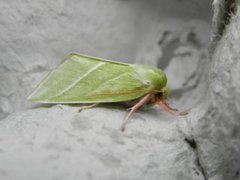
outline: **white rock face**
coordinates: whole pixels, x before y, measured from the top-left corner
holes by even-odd
[[[120,128],[123,118],[126,114],[126,110],[113,107],[91,109],[78,113],[78,107],[59,106],[55,106],[50,108],[39,108],[12,115],[0,122],[0,161],[5,163],[0,163],[0,173],[1,179],[64,179],[149,179],[203,179],[201,172],[195,162],[195,154],[184,140],[184,135],[181,129],[185,122],[180,119],[173,119],[160,111],[156,108],[136,114],[128,125],[126,132],[122,133]]]
[[[240,171],[240,135],[239,131],[240,125],[240,73],[240,55],[240,32],[239,34],[240,26],[240,2],[238,8],[228,24],[225,28],[225,32],[217,45],[212,57],[211,67],[209,76],[210,82],[208,101],[207,102],[209,107],[202,118],[198,120],[194,127],[194,133],[196,137],[196,141],[200,144],[199,149],[202,162],[206,171],[207,176],[214,180],[225,179],[240,179],[239,173]]]
[[[0,64],[0,118],[5,118],[0,121],[0,179],[8,180],[23,179],[56,179],[60,180],[71,179],[126,179],[137,180],[141,179],[194,180],[210,179],[214,180],[239,179],[240,165],[239,123],[240,111],[239,57],[240,51],[239,19],[240,11],[236,12],[226,25],[226,31],[217,30],[220,20],[224,15],[223,10],[226,4],[221,6],[224,1],[215,1],[214,32],[210,62],[207,50],[210,37],[211,2],[207,0],[178,1],[156,0],[150,1],[112,0],[70,1],[58,0],[53,2],[45,0],[31,1],[24,0],[20,2],[3,0],[0,4],[0,38],[1,59]],[[39,82],[54,68],[62,61],[63,57],[72,51],[126,62],[143,63],[155,65],[165,70],[169,78],[169,85],[172,90],[171,104],[182,109],[191,108],[188,115],[183,117],[172,117],[156,107],[140,111],[133,116],[124,134],[120,130],[121,124],[127,113],[126,109],[117,105],[107,105],[84,111],[78,112],[79,107],[58,105],[52,106],[46,106],[31,104],[26,101],[26,97]],[[220,38],[214,38],[219,32]]]

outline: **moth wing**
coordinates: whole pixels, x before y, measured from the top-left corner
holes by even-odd
[[[88,56],[76,54],[70,54],[65,61],[44,80],[29,97],[28,99],[32,101],[46,103],[86,103],[109,102],[121,102],[135,99],[140,97],[147,93],[144,90],[144,85],[142,80],[137,73],[130,64],[116,62]]]

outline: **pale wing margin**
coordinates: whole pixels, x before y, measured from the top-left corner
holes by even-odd
[[[134,99],[143,95],[145,93],[134,93],[124,94],[124,92],[132,92],[141,88],[142,86],[142,82],[132,67],[125,63],[120,63],[83,55],[74,54],[70,54],[64,62],[45,79],[29,97],[29,99],[36,102],[49,103],[81,103],[104,102],[117,102],[129,100]]]
[[[84,58],[98,61],[102,61],[103,62],[116,64],[129,66],[129,64],[121,62],[114,61],[101,58],[87,55],[84,54],[72,53],[68,55],[66,59],[71,59],[75,57],[78,58]]]

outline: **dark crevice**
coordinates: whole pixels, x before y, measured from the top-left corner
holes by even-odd
[[[168,65],[170,63],[171,59],[174,55],[174,51],[179,47],[180,43],[180,42],[179,38],[176,37],[176,38],[171,37],[171,32],[167,31],[163,33],[163,36],[158,43],[159,46],[162,47],[163,56],[158,60],[158,62],[157,66],[162,69],[165,69]]]
[[[210,55],[212,54],[218,41],[221,39],[224,33],[227,26],[231,21],[232,16],[236,13],[237,8],[237,4],[236,0],[222,0],[217,8],[219,12],[218,14],[219,18],[218,16],[215,20],[219,21],[218,22],[216,25],[216,27],[212,27],[216,30],[213,30],[212,41],[212,42],[209,48]]]
[[[186,138],[184,140],[188,143],[191,148],[195,150],[197,149],[197,145],[195,140],[194,139],[190,139]]]
[[[202,46],[201,42],[197,39],[197,37],[196,33],[191,31],[191,33],[190,31],[187,37],[187,42],[195,48],[198,49],[200,49]]]
[[[238,171],[235,173],[235,177],[238,178],[239,176],[239,171]]]
[[[176,56],[175,52],[179,47],[183,46],[183,47],[188,45],[198,50],[201,49],[202,45],[197,36],[195,32],[192,31],[188,32],[187,36],[183,39],[170,31],[167,31],[163,32],[162,36],[158,43],[158,44],[161,48],[162,52],[162,57],[158,59],[158,63],[157,65],[159,68],[164,70],[175,56]],[[182,55],[180,56],[191,55],[191,53],[189,52],[184,52],[180,54]]]
[[[204,178],[204,180],[208,180],[205,170],[203,167],[202,163],[201,162],[199,153],[198,146],[194,138],[186,138],[184,139],[185,141],[190,147],[193,151],[195,155],[196,159],[195,158],[195,162],[197,166],[201,172]]]
[[[220,11],[222,11],[220,19],[220,23],[218,24],[218,28],[219,32],[218,33],[220,37],[222,36],[226,28],[226,26],[230,23],[232,15],[235,14],[236,10],[236,1],[234,0],[225,0],[221,5],[221,7],[219,7]]]
[[[235,14],[236,10],[236,4],[235,0],[225,0],[225,6],[223,12],[223,16],[221,26],[222,26],[222,30],[221,35],[222,35],[224,30],[225,30],[226,27],[229,23],[233,14]]]

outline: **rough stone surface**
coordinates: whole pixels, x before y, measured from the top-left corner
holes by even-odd
[[[239,31],[240,14],[239,10],[234,13],[229,6],[225,7],[224,0],[214,1],[215,10],[211,48],[211,61],[208,60],[207,48],[210,37],[210,24],[211,6],[209,1],[186,0],[180,1],[154,0],[150,1],[118,0],[69,1],[59,0],[54,2],[43,0],[32,2],[25,0],[20,2],[3,0],[0,4],[1,12],[0,20],[1,38],[0,47],[2,51],[0,65],[0,119],[12,114],[0,121],[0,179],[8,180],[23,179],[110,179],[133,179],[206,180],[230,180],[239,179],[240,167],[240,141],[239,126],[240,108],[239,59],[240,49],[239,44],[240,40]],[[140,111],[134,115],[125,132],[121,133],[119,129],[123,120],[127,113],[125,108],[117,105],[107,105],[84,111],[78,112],[79,107],[58,105],[54,106],[45,106],[26,103],[26,97],[33,87],[71,51],[76,51],[92,55],[129,62],[152,64],[165,70],[169,78],[169,85],[172,90],[171,103],[180,109],[191,108],[187,116],[179,117],[172,117],[155,107]],[[232,16],[224,26],[225,30],[219,29],[219,24],[228,10]]]
[[[199,144],[199,155],[208,178],[214,180],[225,179],[229,180],[240,179],[239,172],[240,174],[240,135],[239,131],[240,127],[240,73],[240,65],[240,32],[239,34],[240,26],[240,3],[236,12],[236,13],[232,15],[230,22],[225,28],[225,32],[219,41],[212,56],[211,66],[209,75],[210,81],[208,101],[208,109],[203,116],[203,117],[198,120],[194,126],[193,131],[196,140]]]
[[[123,118],[126,114],[126,110],[118,107],[99,108],[88,110],[78,113],[78,107],[60,106],[55,106],[50,108],[39,108],[12,115],[10,117],[0,121],[0,173],[1,179],[92,179],[131,179],[135,180],[142,179],[178,179],[182,180],[189,179],[203,179],[201,171],[195,162],[195,155],[184,139],[184,135],[179,127],[184,127],[184,121],[177,119],[173,119],[155,108],[135,114],[125,133],[120,132],[120,128]]]

